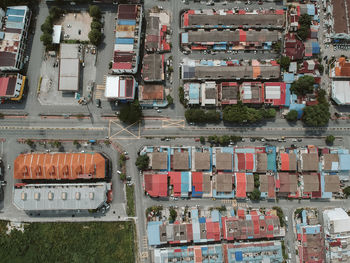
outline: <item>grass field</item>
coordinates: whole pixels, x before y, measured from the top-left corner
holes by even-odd
[[[126,212],[128,216],[135,216],[135,205],[134,198],[135,200],[134,191],[134,187],[133,185],[131,186],[126,185],[126,189],[127,205]]]
[[[0,221],[0,262],[7,262],[15,263],[26,262],[109,262],[134,263],[136,254],[134,237],[135,233],[135,226],[133,222],[103,222],[81,223],[35,223],[27,224],[23,233],[13,229],[9,235],[6,234],[7,226],[7,221]]]

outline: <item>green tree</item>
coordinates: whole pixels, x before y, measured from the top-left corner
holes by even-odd
[[[60,141],[56,140],[51,142],[50,141],[51,146],[56,148],[60,148],[62,145],[62,143]]]
[[[192,108],[185,111],[185,117],[188,123],[189,122],[202,123],[206,122],[206,116],[205,112],[201,109],[198,109]]]
[[[205,142],[205,137],[204,136],[200,136],[200,141],[203,145]]]
[[[29,139],[28,138],[25,142],[28,146],[33,147],[34,145],[35,144],[33,140]]]
[[[280,53],[281,51],[281,41],[277,41],[277,42],[273,44],[273,48],[276,53]]]
[[[260,185],[260,181],[259,174],[254,174],[254,187],[259,189]]]
[[[143,171],[147,169],[148,169],[149,165],[149,157],[146,155],[142,155],[138,156],[138,157],[135,163],[135,164],[138,168],[139,170]]]
[[[298,80],[293,82],[292,84],[291,91],[296,94],[299,95],[303,96],[314,92],[314,87],[315,81],[314,77],[306,75],[301,77]]]
[[[78,140],[74,140],[73,143],[73,145],[77,147],[77,148],[80,147],[80,144]]]
[[[172,223],[176,220],[177,216],[177,214],[176,210],[172,207],[171,206],[169,210],[170,214],[169,219],[170,223]]]
[[[166,98],[167,98],[168,105],[172,105],[174,102],[172,97],[169,93],[169,96],[168,94]]]
[[[282,56],[280,60],[280,64],[281,66],[284,70],[288,70],[290,63],[290,58],[286,56]]]
[[[40,40],[42,41],[44,46],[47,46],[52,44],[52,35],[47,33],[45,33],[40,36]]]
[[[41,30],[43,33],[52,34],[53,32],[53,25],[50,23],[44,22],[41,26]]]
[[[102,32],[101,34],[100,30],[93,29],[88,33],[88,37],[90,41],[93,45],[98,46],[100,43],[102,39]]]
[[[327,125],[330,117],[329,107],[328,104],[317,104],[319,105],[307,106],[305,107],[302,119],[306,125],[310,126],[314,126],[318,127],[319,126],[323,126]]]
[[[184,89],[181,85],[179,88],[179,98],[180,102],[183,106],[187,107],[187,100],[185,98],[184,93]]]
[[[105,145],[107,146],[111,144],[110,140],[106,139],[107,140],[104,140]]]
[[[253,192],[250,193],[250,199],[254,201],[256,201],[260,200],[261,194],[260,190],[256,188],[254,188]]]
[[[344,194],[347,199],[350,195],[350,186],[348,186],[344,188],[343,191]]]
[[[122,107],[120,111],[119,117],[121,121],[122,121],[125,123],[130,124],[134,123],[138,121],[142,118],[142,111],[140,106],[137,100],[136,99],[133,103],[129,103],[123,106]]]
[[[205,116],[206,122],[211,123],[216,123],[220,121],[220,113],[218,111],[214,110],[207,110],[209,111],[205,112]]]
[[[297,121],[298,117],[298,112],[295,110],[290,110],[286,116],[286,119],[289,121],[293,121],[293,122]]]
[[[311,18],[310,16],[306,14],[302,14],[299,18],[298,23],[302,26],[309,28],[311,25]]]
[[[228,122],[239,123],[245,123],[243,122],[251,123],[255,123],[260,121],[264,119],[265,118],[271,118],[275,117],[276,113],[275,109],[271,109],[267,110],[263,109],[258,110],[253,108],[250,108],[244,105],[240,102],[236,105],[226,106],[223,111],[223,120]]]
[[[275,210],[276,210],[277,214],[277,215],[279,218],[280,222],[280,226],[283,227],[285,224],[283,210],[282,211],[281,207],[275,206],[271,208]]]
[[[49,12],[50,16],[53,19],[51,20],[55,20],[59,19],[64,12],[64,10],[55,6],[54,6],[50,8]]]
[[[263,114],[262,114],[264,118],[268,119],[275,118],[276,116],[276,110],[272,108],[268,108],[270,109],[264,109]]]
[[[220,145],[225,146],[227,146],[230,142],[230,137],[228,135],[224,135],[220,137],[219,136],[219,141]]]
[[[335,140],[335,137],[332,135],[328,135],[325,140],[326,144],[330,145],[334,145],[333,144]]]
[[[121,181],[125,181],[126,179],[126,174],[125,173],[121,173],[120,175],[120,179]]]
[[[297,30],[297,34],[300,38],[300,39],[304,41],[305,40],[306,40],[309,35],[310,31],[310,29],[305,27],[301,27]]]
[[[102,24],[98,21],[92,21],[90,25],[91,29],[92,30],[96,30],[100,31],[102,27]]]
[[[321,75],[323,75],[324,71],[324,66],[321,64],[319,64],[318,67],[318,69]]]
[[[101,16],[101,11],[99,7],[95,5],[90,5],[89,8],[89,14],[91,17],[99,19]]]

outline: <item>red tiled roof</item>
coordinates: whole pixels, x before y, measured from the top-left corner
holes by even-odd
[[[173,187],[174,196],[180,196],[181,194],[181,172],[169,172],[170,180],[170,184],[174,186]]]
[[[240,171],[245,170],[245,158],[244,153],[237,153],[238,165],[238,170]]]
[[[167,182],[167,174],[144,174],[145,188],[145,190],[150,196],[155,197],[166,197],[167,195],[167,187],[168,189]]]
[[[192,184],[196,192],[202,192],[203,190],[203,176],[202,172],[192,172]]]
[[[236,180],[236,197],[241,198],[245,198],[246,196],[246,174],[244,173],[237,173],[235,174]]]
[[[253,159],[254,154],[250,153],[246,153],[246,170],[253,170],[254,168],[254,157]]]
[[[289,171],[290,167],[289,169],[289,154],[287,153],[282,153],[280,154],[281,162],[281,170],[284,171]]]

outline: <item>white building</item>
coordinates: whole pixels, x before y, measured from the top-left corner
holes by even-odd
[[[79,45],[77,44],[60,44],[60,63],[59,70],[60,72],[59,77],[59,81],[58,90],[65,92],[78,92],[79,88],[80,63],[79,58],[79,49],[78,51]]]
[[[325,235],[326,255],[326,262],[350,262],[350,218],[348,214],[341,208],[335,208],[330,210],[326,210],[323,212],[324,230]]]
[[[137,84],[133,76],[126,76],[122,75],[124,76],[107,76],[106,81],[105,93],[105,97],[109,100],[116,100],[133,101],[135,96],[135,92]]]

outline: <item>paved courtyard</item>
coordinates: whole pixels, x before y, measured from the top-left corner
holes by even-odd
[[[62,25],[62,29],[63,33],[62,35],[63,39],[67,40],[69,39],[73,40],[88,41],[88,34],[90,31],[90,25],[92,21],[92,17],[86,12],[82,12],[80,13],[69,13],[67,14],[59,20],[57,24],[58,24]]]

